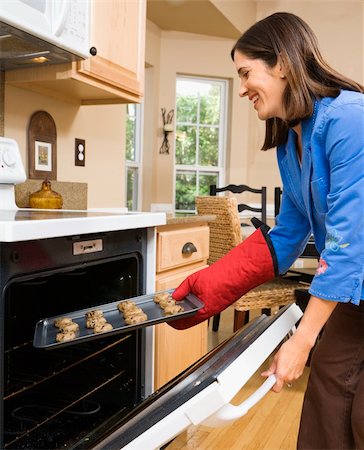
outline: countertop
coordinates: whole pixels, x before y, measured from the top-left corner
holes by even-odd
[[[47,210],[26,208],[24,209],[0,210],[0,242],[13,242],[75,235],[92,233],[123,230],[153,227],[166,224],[166,217],[164,213],[123,212],[110,212],[106,209],[94,210]]]
[[[214,215],[206,215],[188,214],[181,216],[182,215],[167,214],[166,217],[166,224],[169,225],[193,224],[195,223],[208,222],[214,221],[217,217]]]

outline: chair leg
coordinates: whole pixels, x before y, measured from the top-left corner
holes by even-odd
[[[215,315],[214,314],[213,321],[212,330],[216,332],[217,330],[218,332],[220,320],[220,313]]]
[[[234,310],[234,323],[233,330],[234,332],[238,330],[243,327],[243,325],[247,324],[249,320],[249,311],[242,311]]]

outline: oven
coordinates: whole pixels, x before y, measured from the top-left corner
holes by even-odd
[[[95,442],[101,442],[113,427],[151,392],[147,385],[152,379],[152,350],[147,341],[148,334],[145,328],[95,339],[66,346],[60,346],[50,350],[33,347],[35,324],[44,317],[61,316],[75,310],[96,307],[101,304],[138,296],[146,292],[146,229],[137,229],[99,234],[5,243],[0,243],[1,273],[1,390],[2,395],[0,411],[1,429],[0,449],[46,449],[71,448],[81,444],[85,448],[92,448]],[[84,242],[88,244],[102,240],[103,251],[75,255],[73,249]]]
[[[153,377],[153,326],[143,327],[66,344],[38,348],[34,344],[34,329],[39,320],[45,317],[63,316],[76,309],[95,308],[106,303],[137,297],[146,291],[147,230],[139,229],[91,235],[65,237],[25,242],[0,243],[1,274],[1,332],[0,349],[1,359],[0,449],[82,449],[115,450],[123,448],[132,450],[157,449],[191,425],[223,426],[242,416],[269,391],[275,381],[274,376],[268,378],[254,394],[239,406],[230,405],[230,401],[289,332],[302,314],[296,305],[287,306],[272,317],[261,316],[159,390],[152,393]],[[76,245],[101,239],[104,249],[101,253],[73,254],[71,250]]]
[[[80,312],[102,308],[130,298],[140,303],[153,298],[155,279],[155,226],[165,224],[165,215],[161,213],[113,213],[109,212],[18,209],[15,204],[13,182],[21,182],[25,176],[15,142],[0,137],[0,323],[0,449],[46,449],[143,450],[160,448],[192,424],[203,424],[214,427],[224,425],[241,417],[270,390],[275,381],[274,376],[269,377],[255,393],[240,405],[232,405],[231,400],[292,329],[303,314],[297,305],[288,305],[271,317],[262,316],[253,321],[162,388],[153,393],[154,324],[174,318],[161,317],[138,325],[125,326],[97,335],[84,335],[74,340],[54,345],[39,343],[37,332],[39,324],[54,323],[51,318],[65,316],[79,317]],[[199,308],[203,304],[196,298],[193,307]],[[193,309],[180,314],[194,314]]]

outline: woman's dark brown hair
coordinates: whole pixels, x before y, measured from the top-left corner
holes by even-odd
[[[249,58],[263,60],[269,68],[274,67],[279,59],[287,79],[287,86],[283,95],[283,100],[287,121],[277,118],[266,119],[266,135],[262,150],[266,150],[286,142],[289,127],[296,125],[299,121],[312,115],[314,99],[328,96],[335,97],[339,95],[341,89],[364,92],[363,86],[337,72],[329,66],[320,53],[316,36],[310,27],[299,17],[290,13],[280,12],[271,15],[254,24],[238,40],[230,53],[233,60],[236,51],[242,53]]]

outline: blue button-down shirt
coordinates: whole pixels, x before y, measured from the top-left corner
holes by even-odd
[[[302,163],[298,161],[296,149],[296,137],[294,131],[290,130],[287,142],[276,149],[283,186],[283,192],[280,212],[277,218],[277,225],[269,232],[277,255],[279,272],[284,274],[302,252],[310,235],[313,234],[320,259],[317,271],[310,287],[311,294],[323,299],[357,304],[364,299],[364,94],[344,90],[337,98],[329,97],[316,101],[313,115],[302,122]]]

